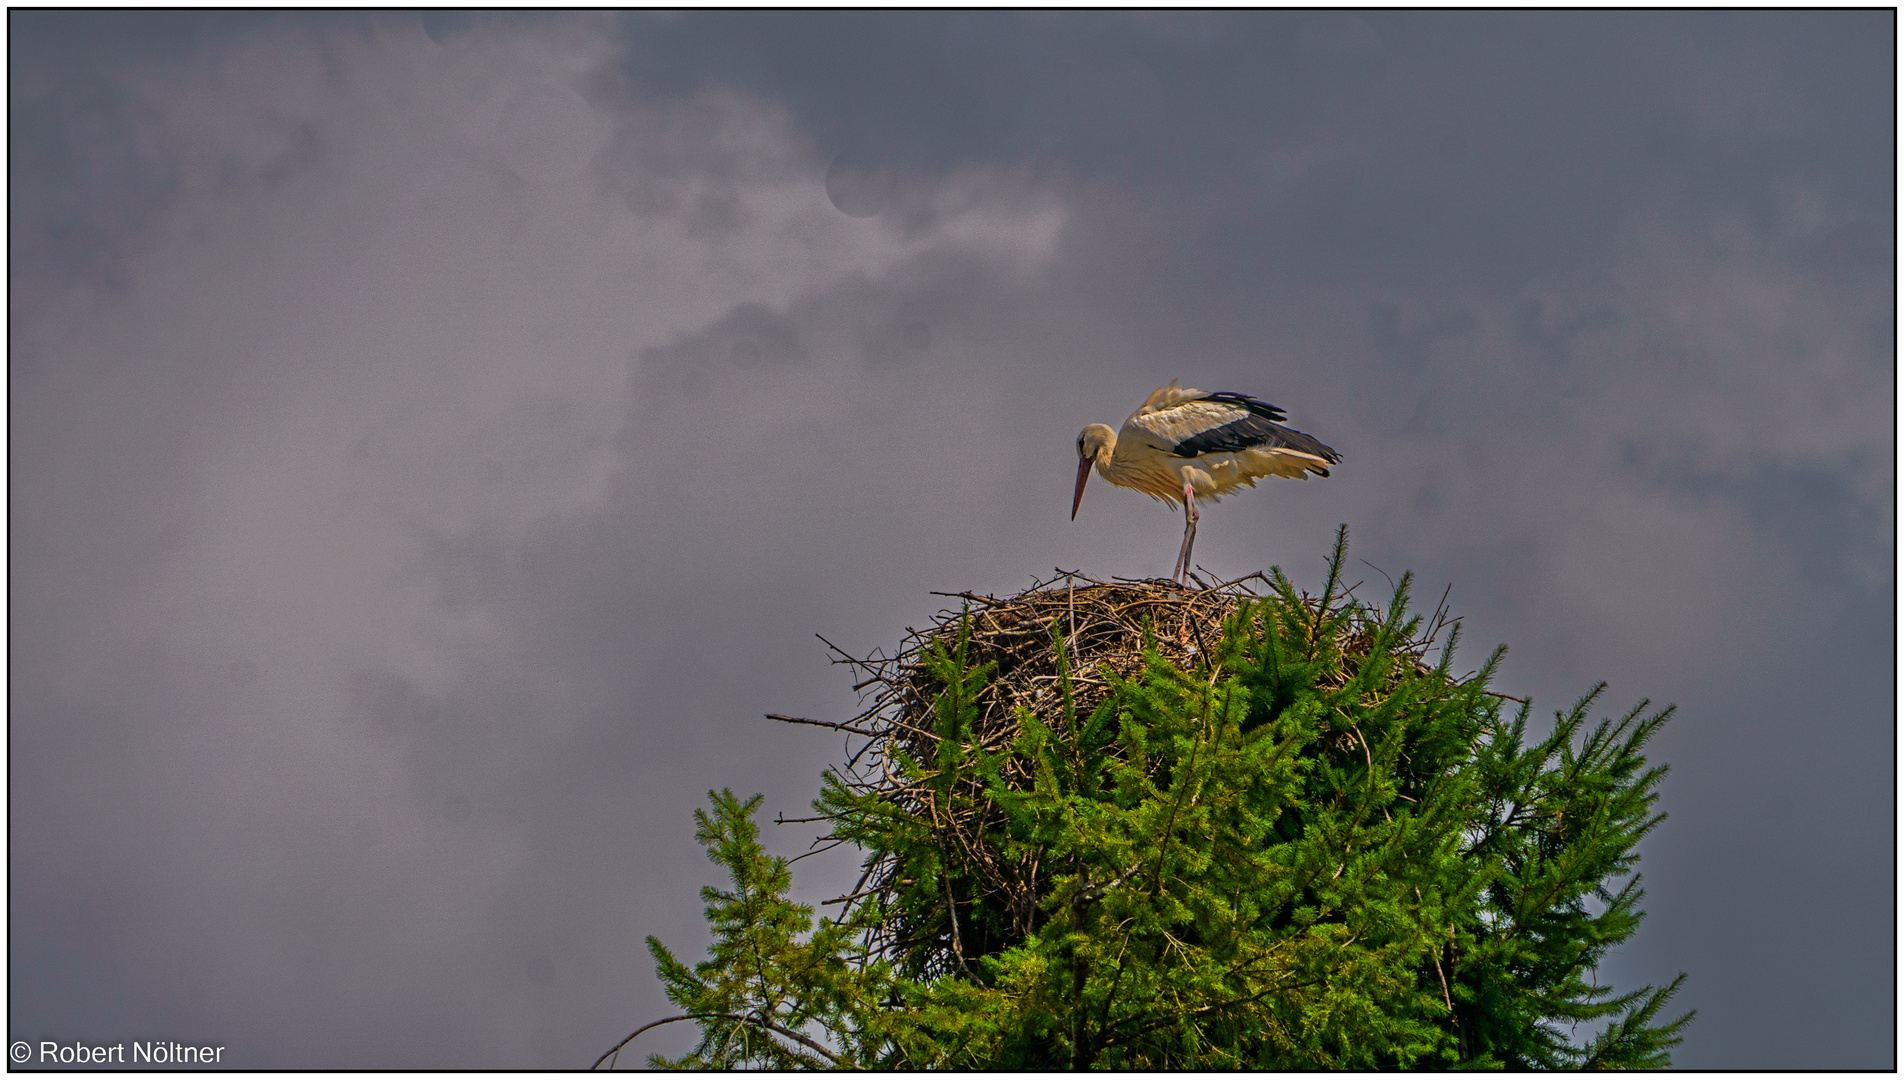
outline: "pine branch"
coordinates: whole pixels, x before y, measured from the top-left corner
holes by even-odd
[[[602,1055],[590,1067],[591,1071],[599,1069],[603,1062],[618,1056],[619,1052],[637,1036],[653,1028],[680,1021],[717,1019],[758,1027],[794,1040],[819,1054],[837,1067],[845,1068],[847,1063],[820,1044],[800,1033],[761,1018],[731,1013],[703,1013],[680,1014],[651,1022],[638,1028]]]

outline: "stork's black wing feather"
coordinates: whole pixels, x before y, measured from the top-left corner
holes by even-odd
[[[1251,413],[1273,422],[1279,422],[1286,419],[1284,411],[1277,406],[1243,394],[1231,392],[1218,392],[1204,395],[1200,400],[1213,401],[1246,409]]]
[[[1226,424],[1200,432],[1170,448],[1177,456],[1190,458],[1209,453],[1234,452],[1261,446],[1289,449],[1312,455],[1332,464],[1342,460],[1338,452],[1306,434],[1283,426],[1275,422],[1285,418],[1284,412],[1274,405],[1241,394],[1225,392],[1210,394],[1199,400],[1210,400],[1247,409],[1248,414]]]

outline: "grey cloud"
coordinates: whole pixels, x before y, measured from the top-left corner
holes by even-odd
[[[936,339],[988,313],[1016,305],[1011,277],[981,255],[956,251],[934,253],[906,261],[878,279],[853,274],[827,289],[801,293],[783,311],[755,302],[739,303],[711,324],[665,345],[644,348],[637,357],[642,386],[661,396],[680,394],[697,402],[718,391],[724,401],[733,402],[756,377],[774,370],[809,364],[817,355],[836,360],[849,358],[868,371],[927,361]],[[642,418],[644,428],[667,423],[663,418]],[[765,411],[772,403],[756,396],[753,408]]]
[[[672,101],[640,100],[640,107],[622,110],[614,140],[597,168],[604,184],[621,193],[631,211],[646,216],[679,217],[698,235],[719,236],[731,233],[742,224],[745,211],[737,191],[738,185],[771,174],[783,175],[796,166],[789,156],[751,137],[754,126],[772,122],[745,96],[724,92],[712,92]],[[597,104],[625,102],[631,91],[600,75],[588,87]]]
[[[83,282],[105,287],[123,284],[124,259],[142,250],[188,180],[181,171],[163,115],[116,74],[131,65],[177,66],[299,18],[255,13],[82,13],[21,12],[10,21],[19,39],[11,55],[10,130],[12,259],[28,285],[39,288]],[[307,166],[320,153],[313,127],[293,120],[287,124],[284,147],[245,177],[232,162],[220,175],[227,185],[250,179],[272,184]]]
[[[794,322],[764,304],[750,302],[739,304],[712,325],[670,345],[643,349],[639,358],[643,373],[656,378],[666,371],[679,379],[680,388],[706,390],[708,366],[723,363],[746,372],[763,364],[776,365],[799,362],[807,357]]]
[[[941,256],[898,269],[881,282],[855,279],[819,306],[824,316],[843,329],[854,354],[869,370],[924,361],[931,355],[936,333],[940,335],[983,314],[1012,304],[1010,280],[999,280],[979,258]]]

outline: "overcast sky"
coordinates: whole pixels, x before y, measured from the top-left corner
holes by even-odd
[[[642,936],[699,957],[704,861],[689,817],[711,786],[766,794],[765,815],[803,813],[838,742],[761,719],[766,711],[845,719],[856,700],[815,633],[858,652],[891,646],[943,604],[931,590],[1015,591],[1058,566],[1104,577],[1168,574],[1181,515],[1099,482],[1068,521],[1077,430],[1122,419],[1163,382],[1261,395],[1345,457],[1329,480],[1272,481],[1203,512],[1197,561],[1226,578],[1278,565],[1313,589],[1336,524],[1350,525],[1353,559],[1416,575],[1428,606],[1450,583],[1471,666],[1509,644],[1499,688],[1560,709],[1604,678],[1604,716],[1647,698],[1680,710],[1655,743],[1669,819],[1643,846],[1649,919],[1600,974],[1621,988],[1689,973],[1683,1067],[1894,1066],[1894,14],[1630,13],[178,15],[10,12],[10,1039],[222,1043],[235,1067],[581,1066],[665,1007]],[[856,872],[846,853],[796,864],[801,897],[836,896]],[[773,850],[798,853],[812,832],[770,827]],[[675,1051],[689,1031],[642,1037]]]

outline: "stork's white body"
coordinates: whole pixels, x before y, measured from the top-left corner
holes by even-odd
[[[1265,402],[1236,393],[1208,394],[1173,383],[1154,392],[1116,433],[1104,424],[1089,424],[1077,439],[1080,461],[1073,511],[1074,518],[1092,467],[1109,482],[1185,508],[1186,532],[1173,576],[1181,581],[1188,574],[1200,500],[1215,501],[1241,487],[1253,487],[1257,479],[1274,476],[1306,479],[1310,473],[1328,477],[1328,466],[1341,460],[1339,453],[1307,435],[1279,425],[1283,411]]]

